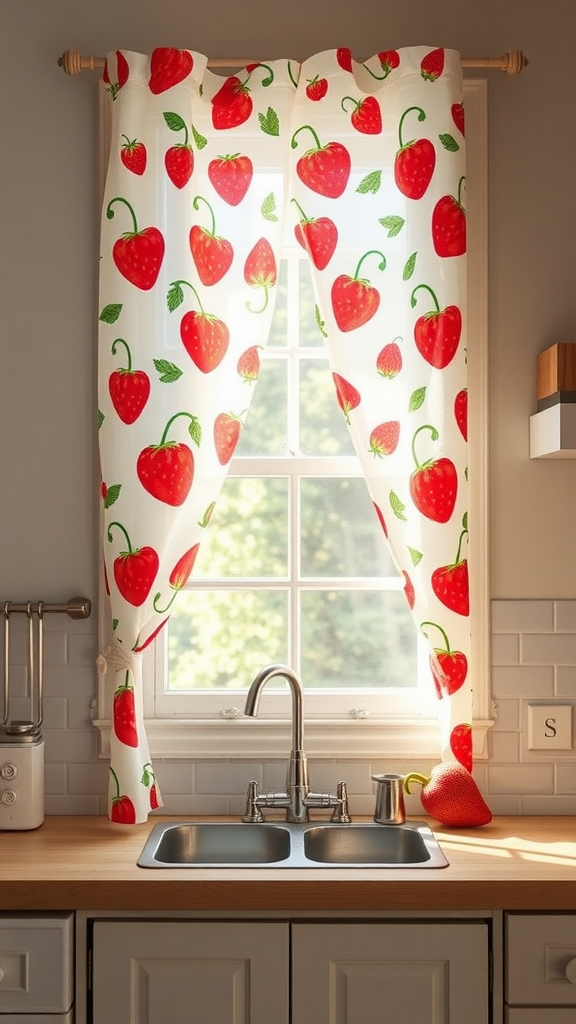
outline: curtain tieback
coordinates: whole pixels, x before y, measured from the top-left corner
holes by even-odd
[[[105,674],[109,669],[115,672],[125,670],[129,670],[134,674],[135,667],[141,662],[142,656],[141,652],[137,653],[127,649],[117,642],[112,643],[114,644],[105,647],[96,659],[96,663],[99,674]]]

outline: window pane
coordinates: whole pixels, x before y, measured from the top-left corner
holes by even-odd
[[[417,644],[415,627],[403,592],[359,591],[332,591],[305,591],[301,597],[302,641],[301,655],[302,681],[305,688],[339,687],[343,688],[412,687],[417,686]]]
[[[237,456],[278,456],[286,453],[287,427],[287,371],[285,358],[271,359],[262,358],[258,381],[253,385],[255,389],[254,394],[236,452]]]
[[[317,359],[302,359],[300,366],[300,447],[304,455],[348,455],[355,453],[342,410],[338,404],[334,382],[327,360],[323,358]]]
[[[327,577],[398,576],[388,549],[385,538],[377,523],[374,508],[363,479],[331,478],[302,478],[300,491],[301,539],[300,573],[304,578]]]
[[[317,309],[310,268],[308,260],[299,260],[299,344],[303,347],[313,346],[324,347],[325,342],[319,323],[319,313]]]
[[[201,545],[192,579],[253,577],[286,579],[288,571],[288,481],[286,477],[228,477],[223,486]]]
[[[263,666],[275,662],[287,663],[288,654],[287,639],[288,605],[287,591],[269,590],[259,592],[248,590],[222,591],[197,590],[182,592],[179,596],[168,624],[168,690],[208,689],[232,689],[247,688]]]

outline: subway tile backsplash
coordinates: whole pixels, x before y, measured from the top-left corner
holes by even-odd
[[[576,814],[576,750],[537,751],[528,749],[527,734],[528,703],[533,702],[576,704],[576,600],[497,600],[492,603],[492,691],[497,717],[489,738],[490,760],[476,763],[475,778],[494,814]],[[108,764],[98,759],[95,731],[91,723],[91,705],[95,697],[97,640],[95,619],[74,621],[58,616],[45,619],[44,712],[46,814],[106,814]],[[155,769],[165,802],[164,814],[242,814],[246,779],[255,778],[267,789],[280,789],[284,783],[285,761],[261,763],[245,760],[239,773],[237,762],[189,762],[179,761],[155,761]],[[344,761],[313,759],[315,789],[334,789],[339,778],[347,778],[352,813],[372,814],[374,806],[373,772],[417,770],[428,773],[432,765],[426,761]],[[19,694],[25,694],[27,653],[25,637],[16,630],[11,641],[11,677]],[[422,813],[417,788],[407,801],[408,814]]]

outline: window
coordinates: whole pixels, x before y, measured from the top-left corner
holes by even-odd
[[[246,425],[186,591],[180,594],[169,623],[144,658],[146,724],[153,756],[274,756],[286,748],[289,697],[280,680],[264,692],[257,721],[242,721],[246,689],[257,671],[272,662],[283,662],[299,670],[305,688],[306,748],[310,754],[329,756],[437,756],[438,732],[432,686],[418,686],[419,668],[427,667],[427,651],[414,626],[398,575],[378,526],[342,414],[336,403],[306,258],[287,238],[273,326],[266,351],[252,353],[261,364],[260,379]],[[489,717],[486,474],[486,80],[468,79],[465,83],[468,160],[469,310],[471,543],[470,550],[476,757],[481,756]],[[107,754],[107,722],[100,720],[102,755]],[[242,691],[232,686],[242,671]],[[252,369],[246,368],[248,394]],[[107,685],[102,680],[100,707]]]

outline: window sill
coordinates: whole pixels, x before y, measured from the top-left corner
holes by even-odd
[[[145,723],[152,758],[203,760],[253,759],[260,760],[284,760],[290,747],[290,722],[286,719],[212,719],[198,720],[148,719]],[[305,746],[308,756],[317,758],[367,760],[397,758],[439,759],[439,724],[433,719],[375,719],[307,721],[305,732]],[[494,721],[480,719],[473,722],[473,748],[476,761],[488,760],[487,735]],[[92,722],[98,731],[99,741],[98,757],[110,758],[110,720],[97,719]]]

